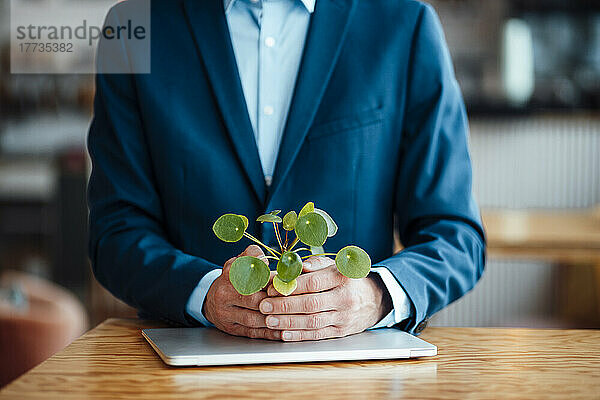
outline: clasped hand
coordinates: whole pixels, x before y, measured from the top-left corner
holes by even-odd
[[[222,274],[213,282],[206,296],[203,312],[207,319],[219,329],[233,335],[274,340],[294,341],[315,340],[344,336],[361,332],[375,324],[391,310],[391,302],[388,294],[378,277],[369,276],[362,279],[350,279],[339,273],[332,259],[324,257],[311,257],[303,263],[303,274],[297,278],[298,288],[289,296],[281,296],[273,287],[271,283],[264,290],[249,296],[240,295],[233,287],[228,279],[230,266],[237,257],[233,257],[225,263]],[[252,256],[260,258],[268,263],[261,248],[252,244],[239,256]]]

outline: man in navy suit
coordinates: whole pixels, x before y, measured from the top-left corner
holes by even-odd
[[[482,274],[485,261],[485,241],[478,208],[472,197],[467,117],[439,22],[431,6],[412,0],[158,0],[152,1],[151,74],[103,74],[103,65],[116,63],[132,70],[144,60],[123,42],[120,60],[103,60],[100,44],[94,118],[88,136],[93,167],[89,188],[90,222],[90,256],[96,277],[110,291],[146,315],[185,325],[212,325],[230,334],[278,340],[310,340],[337,337],[385,326],[395,326],[418,335],[430,316],[471,289]],[[289,297],[276,296],[272,288],[247,297],[237,294],[226,277],[235,254],[263,256],[259,247],[222,243],[212,234],[211,225],[220,215],[231,212],[255,217],[273,209],[297,210],[309,200],[330,213],[341,229],[326,245],[333,252],[350,243],[365,248],[374,262],[374,269],[365,279],[351,280],[339,275],[331,259],[316,257],[307,260],[296,291]],[[108,21],[124,21],[133,16],[143,0],[129,0],[112,8]],[[272,227],[254,223],[247,229],[269,245],[277,242]],[[393,255],[393,231],[397,232],[405,249]]]

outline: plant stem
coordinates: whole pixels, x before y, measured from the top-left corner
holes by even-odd
[[[281,253],[285,252],[284,251],[284,248],[281,239],[281,237],[279,232],[279,228],[277,223],[273,222],[274,229],[277,240],[280,247]]]
[[[268,251],[274,256],[281,256],[281,254],[275,250],[264,244],[261,241],[254,237],[250,234],[246,232],[244,232],[244,236],[248,238],[253,241],[259,245],[263,247]]]
[[[312,251],[308,248],[299,248],[297,249],[296,249],[292,252],[305,251]]]
[[[287,251],[288,241],[288,232],[286,229],[285,234],[285,238],[284,249],[286,249]]]
[[[299,237],[297,235],[296,237],[292,242],[290,245],[290,247],[286,250],[291,251],[299,241]]]
[[[313,254],[302,257],[300,258],[302,259],[306,259],[311,257],[322,256],[334,256],[338,254],[334,253],[322,253],[320,254]]]
[[[279,261],[279,258],[271,256],[263,256],[268,259],[272,259],[278,261]]]

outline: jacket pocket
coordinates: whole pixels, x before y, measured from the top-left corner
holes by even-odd
[[[310,130],[307,137],[309,141],[331,136],[350,131],[381,122],[384,118],[384,115],[382,107],[373,108],[353,113],[346,116],[315,124]]]

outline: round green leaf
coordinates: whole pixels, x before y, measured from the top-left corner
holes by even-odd
[[[218,238],[226,242],[237,242],[242,238],[245,231],[248,226],[248,221],[246,217],[233,214],[226,214],[218,218],[213,227],[213,231]]]
[[[311,212],[314,212],[314,204],[313,202],[309,202],[307,203],[306,203],[299,213],[299,217],[301,217]]]
[[[338,226],[329,214],[323,210],[315,208],[314,212],[322,216],[325,220],[326,221],[328,230],[327,237],[331,237],[335,235],[336,234],[338,230]]]
[[[313,246],[318,247],[323,245],[327,238],[327,224],[324,218],[320,215],[314,212],[311,212],[298,218],[295,229],[296,234],[301,242],[309,246]]]
[[[274,210],[269,213],[269,214],[273,215],[277,215],[281,213],[282,210]]]
[[[267,265],[261,260],[255,257],[247,256],[243,256],[237,258],[232,264],[229,273],[229,278],[231,283],[238,292],[243,295],[251,295],[263,289],[268,283],[270,276],[270,271]]]
[[[340,273],[349,278],[357,279],[366,277],[370,271],[371,265],[371,260],[368,254],[362,249],[356,246],[346,246],[337,253],[335,260],[336,266]]]
[[[300,257],[297,253],[291,252],[284,252],[280,258],[277,264],[277,273],[280,278],[283,282],[290,282],[297,278],[301,274],[302,270],[302,261]]]
[[[278,292],[283,295],[286,296],[290,295],[297,287],[297,280],[295,279],[289,282],[284,282],[284,281],[280,279],[278,275],[275,275],[273,279],[273,286],[277,291]]]
[[[243,215],[239,215],[242,219],[244,223],[244,230],[246,230],[248,228],[249,224],[248,218],[247,217]]]
[[[271,214],[266,214],[259,216],[257,219],[258,222],[265,223],[265,222],[272,223],[278,223],[282,222],[282,220],[279,216]]]
[[[287,231],[291,231],[295,228],[297,220],[297,215],[295,211],[289,211],[283,218],[283,228]]]

